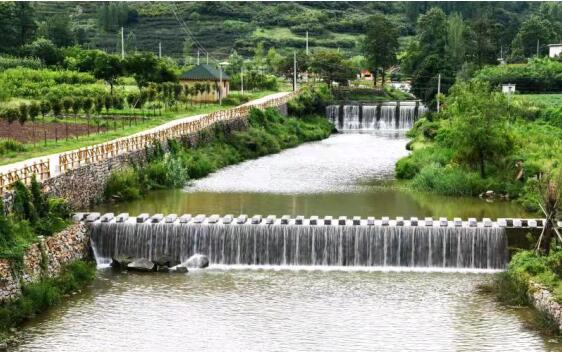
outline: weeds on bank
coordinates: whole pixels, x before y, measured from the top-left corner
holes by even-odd
[[[13,301],[6,303],[0,307],[0,336],[6,336],[6,332],[11,328],[47,309],[60,303],[65,295],[75,292],[83,288],[94,279],[95,275],[96,267],[95,263],[78,260],[64,267],[59,276],[55,278],[44,277],[40,281],[27,285],[22,288],[22,295]]]
[[[195,179],[203,177],[223,167],[277,152],[297,145],[304,142],[318,140],[328,137],[333,127],[325,118],[318,116],[308,116],[300,118],[286,117],[273,109],[262,110],[252,109],[248,121],[249,125],[248,129],[242,131],[224,132],[225,127],[220,125],[209,131],[201,132],[198,141],[204,141],[196,146],[192,146],[186,141],[180,142],[173,140],[167,141],[171,153],[162,153],[160,145],[155,145],[148,153],[147,157],[148,163],[119,170],[111,174],[105,190],[105,197],[110,199],[127,200],[138,198],[144,193],[150,190],[168,188],[181,187],[190,179]]]

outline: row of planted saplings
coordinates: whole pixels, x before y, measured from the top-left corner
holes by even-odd
[[[27,123],[33,123],[32,132],[33,141],[37,140],[35,135],[42,136],[36,130],[35,123],[39,121],[43,123],[47,122],[46,118],[49,117],[66,122],[64,130],[60,131],[55,127],[54,138],[56,143],[61,138],[70,138],[68,119],[74,118],[74,123],[78,123],[78,119],[84,119],[87,126],[87,135],[91,133],[92,122],[94,127],[93,131],[99,133],[110,129],[125,128],[126,124],[130,126],[137,123],[139,117],[145,118],[149,115],[161,115],[163,110],[178,110],[178,104],[183,103],[186,107],[190,101],[192,106],[196,95],[211,92],[213,87],[206,85],[194,85],[190,87],[179,84],[168,83],[152,84],[138,92],[130,92],[125,95],[107,93],[94,96],[50,97],[37,101],[23,102],[16,106],[8,106],[0,109],[0,117],[11,123],[18,122],[23,126]],[[43,125],[44,140],[46,145],[47,139],[47,131]]]

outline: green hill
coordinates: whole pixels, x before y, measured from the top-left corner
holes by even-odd
[[[234,50],[243,55],[253,54],[254,49],[260,41],[266,48],[275,47],[278,51],[285,52],[305,48],[305,32],[309,31],[309,44],[311,48],[321,47],[338,48],[352,55],[359,53],[364,24],[369,15],[380,12],[390,17],[400,29],[401,35],[405,37],[415,34],[415,25],[418,15],[432,6],[440,6],[447,12],[460,12],[467,18],[476,18],[482,13],[499,13],[512,26],[518,26],[518,16],[529,11],[535,5],[527,2],[513,3],[464,3],[445,2],[441,3],[421,2],[412,3],[394,2],[341,2],[140,2],[118,3],[80,2],[37,2],[35,6],[38,20],[45,22],[58,15],[71,17],[73,28],[79,28],[85,45],[104,49],[111,52],[120,51],[120,27],[124,26],[127,51],[138,50],[158,51],[158,43],[162,42],[162,54],[178,58],[188,51],[195,55],[198,46],[190,39],[186,42],[187,38],[193,38],[213,56],[220,59],[224,58]],[[186,46],[191,50],[184,50]]]

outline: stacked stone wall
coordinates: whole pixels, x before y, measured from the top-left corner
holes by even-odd
[[[39,280],[42,276],[53,277],[59,275],[63,266],[76,260],[91,258],[89,242],[89,236],[85,224],[76,223],[71,225],[64,230],[52,236],[45,238],[40,238],[38,242],[29,247],[25,253],[22,265],[18,265],[7,259],[0,259],[0,302],[4,302],[15,298],[21,294],[21,290],[23,285]]]

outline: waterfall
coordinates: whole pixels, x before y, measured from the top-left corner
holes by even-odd
[[[380,130],[388,130],[395,129],[396,123],[395,124],[396,110],[396,104],[382,104],[380,111],[380,118],[377,127]]]
[[[378,105],[342,105],[344,106],[332,105],[326,107],[326,116],[334,125],[339,130],[407,130],[411,128],[417,119],[428,110],[423,104],[418,104],[415,102],[403,101],[398,108],[398,115],[397,112],[397,102],[385,102]]]
[[[378,108],[379,107],[375,106],[364,105],[363,108],[363,120],[361,125],[361,129],[366,130],[372,130],[377,129],[377,116]]]
[[[172,223],[136,223],[133,218],[126,222],[90,222],[92,247],[98,260],[126,256],[155,259],[165,255],[182,262],[196,253],[208,255],[211,264],[233,265],[366,266],[382,266],[479,269],[504,269],[507,262],[507,240],[504,229],[499,227],[467,227],[412,226],[350,225],[310,225],[308,221],[299,226],[292,221],[288,224],[282,224],[278,221],[273,224],[201,223],[181,223],[177,221]]]
[[[344,105],[343,109],[344,115],[344,119],[340,123],[341,129],[346,130],[354,130],[361,129],[360,112],[360,106],[356,105]]]

